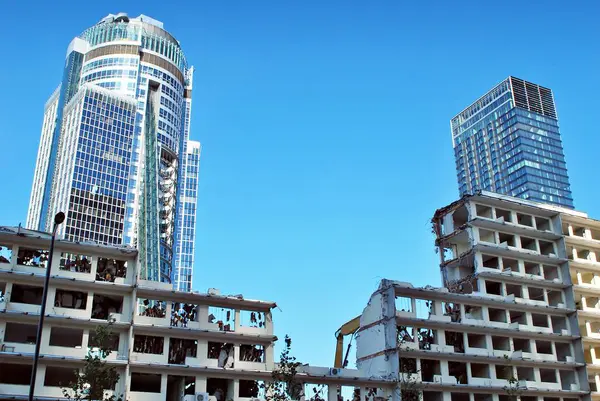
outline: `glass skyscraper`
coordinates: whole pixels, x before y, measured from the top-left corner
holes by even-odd
[[[513,77],[509,77],[465,109],[451,120],[451,127],[459,191],[463,195],[485,190],[530,200],[573,208],[573,202],[562,145],[553,93],[550,89]]]
[[[162,23],[143,15],[132,19],[124,13],[109,15],[74,39],[68,47],[62,81],[46,103],[27,221],[28,228],[50,232],[54,214],[61,210],[67,214],[66,223],[60,226],[59,235],[70,240],[137,246],[140,256],[140,278],[173,283],[175,290],[191,291],[200,149],[200,144],[189,139],[190,129],[193,68],[189,66],[178,41],[164,29]]]

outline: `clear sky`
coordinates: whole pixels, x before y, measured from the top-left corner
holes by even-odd
[[[181,42],[189,62],[196,67],[193,97],[192,138],[202,142],[194,289],[204,291],[213,286],[225,293],[276,301],[282,309],[274,314],[277,336],[292,335],[295,353],[301,361],[331,366],[334,353],[334,332],[339,325],[360,313],[382,277],[421,284],[440,285],[440,277],[429,221],[435,209],[458,198],[449,126],[451,117],[510,74],[549,87],[554,90],[576,208],[600,219],[598,167],[599,150],[599,6],[597,2],[532,1],[470,2],[315,0],[291,1],[190,1],[186,2],[105,0],[69,2],[10,1],[3,6],[0,114],[0,137],[2,141],[2,195],[0,199],[0,225],[14,225],[25,221],[45,102],[60,81],[66,48],[72,38],[109,13],[146,14],[161,21]]]

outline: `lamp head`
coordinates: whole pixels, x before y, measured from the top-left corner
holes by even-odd
[[[63,223],[65,219],[65,214],[62,212],[60,212],[56,214],[54,218],[54,223],[55,225],[59,225]]]

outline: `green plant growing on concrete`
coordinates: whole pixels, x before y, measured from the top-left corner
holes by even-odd
[[[119,375],[116,368],[107,364],[106,359],[113,351],[113,333],[111,326],[115,321],[110,319],[107,325],[97,326],[94,332],[93,339],[93,346],[89,348],[85,358],[83,368],[75,371],[75,381],[70,382],[68,385],[62,388],[63,394],[68,400],[75,401],[82,401],[86,400],[95,401],[123,401],[123,397],[111,394],[109,390],[114,389],[119,379]]]

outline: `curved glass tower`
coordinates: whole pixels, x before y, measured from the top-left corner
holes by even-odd
[[[132,19],[122,13],[109,15],[74,39],[68,48],[62,82],[46,104],[41,137],[27,221],[28,228],[49,231],[55,212],[64,211],[67,215],[66,224],[61,225],[59,234],[71,240],[136,246],[140,252],[140,278],[173,283],[176,290],[191,291],[200,144],[189,140],[193,69],[188,64],[179,42],[163,28],[163,23],[143,15]]]

